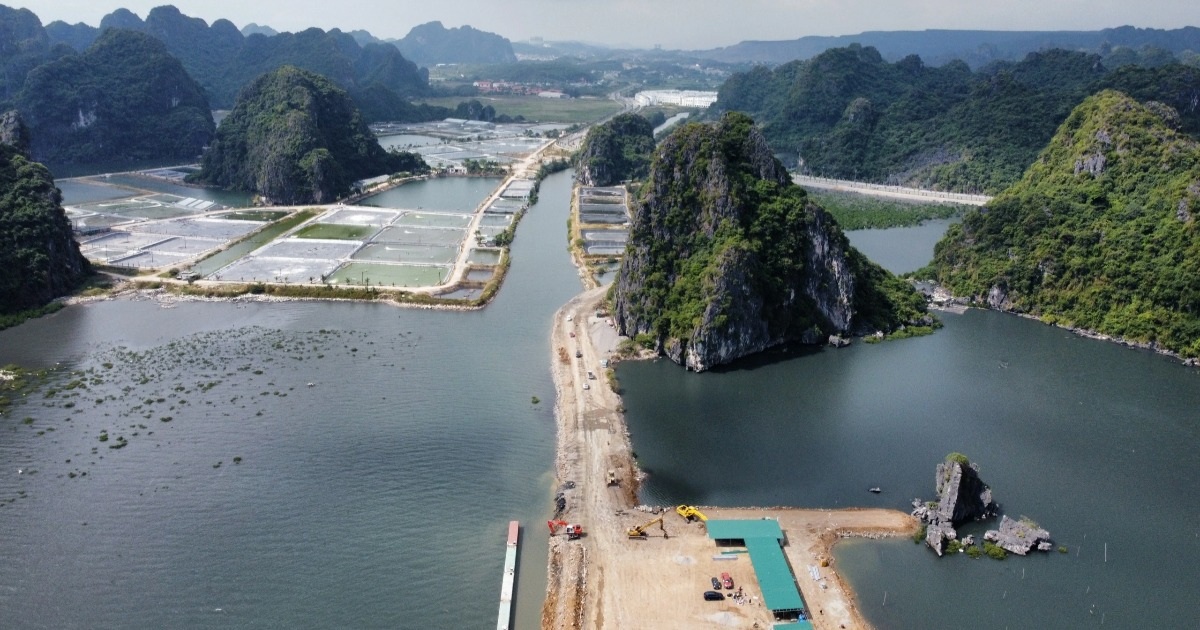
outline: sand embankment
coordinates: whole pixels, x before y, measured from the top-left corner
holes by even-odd
[[[556,476],[568,504],[561,519],[584,526],[588,536],[576,542],[557,535],[550,539],[547,594],[542,614],[543,629],[622,628],[769,628],[772,618],[760,601],[757,580],[745,554],[734,560],[713,560],[716,549],[700,524],[688,523],[671,509],[662,514],[664,520],[649,527],[647,540],[629,540],[626,531],[660,515],[636,509],[637,474],[620,398],[608,385],[599,362],[614,349],[618,339],[605,318],[597,317],[606,289],[594,288],[575,297],[555,314],[552,333],[552,369],[556,390],[557,445]],[[788,540],[785,549],[817,628],[867,628],[852,593],[833,567],[819,567],[822,558],[830,559],[832,546],[842,537],[908,535],[918,527],[914,519],[900,511],[873,509],[818,510],[783,508],[757,509],[704,508],[709,518],[778,518]],[[700,593],[711,588],[710,577],[727,571],[753,600],[741,605],[732,600],[705,602]],[[820,580],[814,580],[807,567],[817,564]],[[606,483],[609,470],[618,477],[615,486]]]

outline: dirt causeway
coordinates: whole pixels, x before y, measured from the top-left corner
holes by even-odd
[[[556,476],[567,505],[560,519],[585,526],[586,537],[572,541],[561,535],[550,537],[547,593],[542,616],[542,629],[656,628],[770,628],[774,619],[762,603],[754,572],[747,554],[735,554],[735,559],[715,560],[718,548],[708,539],[702,523],[688,523],[670,506],[636,507],[638,477],[619,396],[609,387],[599,362],[613,350],[618,339],[605,318],[596,316],[606,289],[597,287],[575,297],[555,314],[552,336],[552,356],[558,426]],[[817,628],[867,628],[853,597],[832,563],[831,548],[841,537],[909,535],[918,528],[914,518],[898,510],[866,509],[821,510],[781,508],[758,509],[701,508],[709,518],[778,518],[786,538],[785,552]],[[746,596],[744,601],[704,601],[701,593],[712,588],[710,578],[727,571]],[[646,528],[646,540],[629,539],[626,531],[660,516],[663,520]],[[615,472],[616,484],[608,484],[609,470]],[[819,579],[812,577],[809,567],[815,565]]]

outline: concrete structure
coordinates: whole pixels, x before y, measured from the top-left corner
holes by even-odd
[[[697,108],[707,108],[717,101],[718,95],[717,91],[671,90],[652,90],[637,93],[634,98],[638,105],[643,106],[671,105],[680,107]]]
[[[509,630],[512,616],[511,610],[514,584],[516,576],[516,564],[519,534],[519,522],[514,520],[509,522],[505,557],[504,572],[498,615],[497,630]]]

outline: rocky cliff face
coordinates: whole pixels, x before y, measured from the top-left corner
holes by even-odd
[[[11,146],[21,153],[27,154],[30,147],[30,139],[28,129],[18,112],[12,110],[0,115],[0,144]]]
[[[647,181],[634,204],[629,244],[614,290],[614,314],[619,332],[652,344],[661,353],[692,370],[701,371],[786,342],[823,343],[830,334],[854,331],[863,295],[879,296],[878,287],[891,277],[853,251],[833,219],[793,184],[748,116],[728,113],[716,125],[690,124],[678,129],[656,149]],[[872,300],[870,321],[876,322],[875,311],[894,309],[894,302]]]
[[[61,205],[61,196],[48,170],[40,164],[32,162],[22,151],[7,143],[0,143],[0,313],[10,313],[41,306],[53,299],[69,292],[90,272],[90,267],[73,238],[70,224]],[[18,118],[5,114],[4,118],[5,128],[10,124],[21,126]]]
[[[922,504],[919,500],[914,503],[915,509],[912,514],[927,524],[926,542],[940,557],[947,542],[957,539],[956,527],[970,521],[989,518],[997,514],[998,506],[993,500],[990,488],[978,476],[978,466],[968,463],[965,457],[956,458],[953,454],[937,466],[935,486],[938,494],[937,504]]]
[[[647,175],[655,145],[652,126],[649,120],[637,114],[621,114],[606,122],[590,129],[575,159],[576,180],[585,186],[612,186],[626,180],[640,180]]]

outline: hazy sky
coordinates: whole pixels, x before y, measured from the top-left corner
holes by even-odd
[[[365,29],[382,38],[401,37],[417,24],[440,19],[448,28],[466,24],[519,41],[534,37],[647,47],[658,44],[668,48],[711,48],[750,39],[792,39],[806,35],[840,35],[872,30],[905,30],[934,28],[1017,30],[1089,30],[1126,25],[1165,28],[1200,25],[1200,2],[1193,0],[559,0],[177,0],[172,3],[187,15],[211,21],[224,17],[240,27],[253,21],[279,30],[294,31],[314,26],[346,30]],[[121,6],[144,18],[152,7],[169,3],[157,0],[0,0],[10,6],[25,7],[38,14],[44,23],[59,20],[97,25],[103,16]]]

